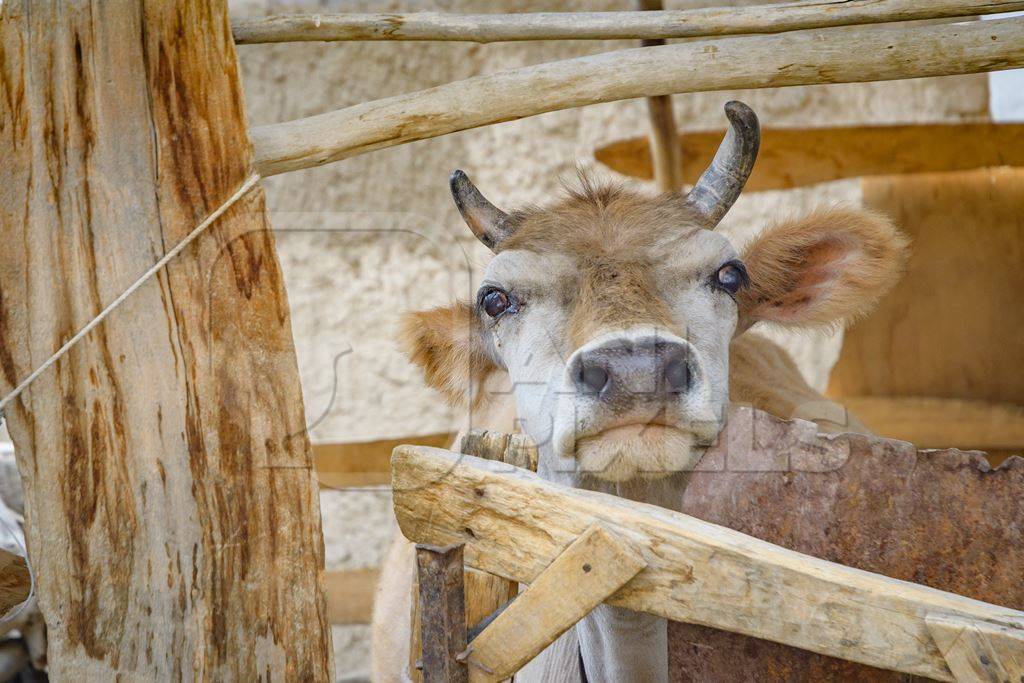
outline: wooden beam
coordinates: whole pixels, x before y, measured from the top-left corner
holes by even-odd
[[[464,683],[469,680],[467,667],[458,657],[467,647],[467,632],[465,616],[463,578],[463,546],[459,544],[442,547],[418,544],[416,548],[419,590],[423,677],[426,683]]]
[[[1002,166],[1024,166],[1024,124],[973,123],[969,124],[929,124],[786,129],[764,128],[758,160],[744,191],[784,190],[853,177],[953,171]],[[594,150],[596,160],[621,174],[648,180],[654,178],[649,141],[644,136],[614,142]],[[677,140],[684,160],[683,182],[692,185],[710,163],[725,132],[721,130],[682,133]]]
[[[328,621],[333,625],[370,624],[371,620],[374,597],[379,575],[379,568],[326,571],[323,576],[323,581],[326,599]]]
[[[319,576],[324,564],[319,508],[285,291],[261,191],[257,186],[5,410],[24,485],[28,548],[37,579],[38,604],[47,624],[49,674],[56,680],[334,680],[333,652]],[[236,57],[224,0],[159,2],[136,0],[28,0],[2,3],[0,28],[0,167],[0,245],[0,276],[0,395],[8,392],[237,190],[254,169]]]
[[[470,643],[465,659],[470,668],[470,681],[477,683],[495,683],[509,678],[548,646],[641,571],[646,565],[639,552],[613,533],[596,524],[589,527],[552,561],[528,588]]]
[[[1024,680],[1024,632],[1004,626],[953,617],[933,615],[926,620],[939,650],[944,657],[957,682],[1000,683]]]
[[[683,165],[682,152],[678,142],[678,134],[674,115],[671,95],[661,95],[647,98],[650,143],[649,150],[653,168],[653,176],[660,190],[664,192],[671,192],[681,190],[683,182]],[[656,11],[663,10],[662,0],[638,0],[638,9],[645,11]],[[667,44],[664,39],[648,39],[641,41],[641,46],[648,47]]]
[[[390,485],[390,457],[394,448],[402,444],[408,444],[444,447],[452,443],[454,433],[441,433],[362,442],[313,444],[312,448],[317,477],[321,489],[346,489]]]
[[[546,112],[618,100],[687,92],[887,80],[985,72],[1024,66],[1024,17],[963,24],[802,31],[782,35],[729,38],[624,50],[537,65],[451,83],[414,93],[392,97],[294,121],[257,127],[251,131],[259,170],[264,176],[313,167],[383,148]]]
[[[874,432],[885,437],[909,441],[923,448],[951,448],[974,449],[987,451],[1020,449],[1024,454],[1024,406],[979,400],[934,398],[930,397],[896,397],[854,396],[841,398],[843,405],[859,418]]]
[[[494,463],[435,449],[400,446],[393,458],[396,514],[403,533],[413,540],[438,543],[465,542],[467,564],[528,584],[578,535],[595,522],[631,541],[650,565],[607,602],[621,607],[762,638],[869,665],[942,680],[954,680],[943,657],[933,645],[926,617],[943,614],[1024,629],[1024,613],[803,555],[679,513],[602,494],[565,488],[523,471],[504,473]],[[830,451],[851,447],[849,441],[870,439],[861,435],[820,436],[806,448]]]
[[[814,28],[926,19],[938,19],[997,13],[1024,9],[1024,2],[1013,0],[830,0],[806,0],[799,2],[743,7],[719,7],[658,12],[654,14],[624,11],[604,12],[536,12],[512,14],[451,14],[430,12],[407,14],[291,14],[237,19],[232,22],[234,38],[239,44],[304,41],[363,41],[368,40],[467,41],[482,43],[531,40],[662,39],[781,32]]]

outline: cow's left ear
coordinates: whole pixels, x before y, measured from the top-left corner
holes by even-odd
[[[402,320],[400,340],[411,361],[422,369],[427,384],[441,393],[455,406],[473,405],[481,396],[481,384],[489,373],[498,369],[485,353],[479,322],[470,303],[458,303],[449,307],[405,314]]]
[[[785,221],[768,228],[746,247],[743,258],[750,278],[750,285],[738,293],[741,331],[760,319],[786,325],[824,326],[844,323],[868,312],[900,277],[907,255],[908,240],[885,217],[872,212],[842,208],[814,211],[802,219]]]

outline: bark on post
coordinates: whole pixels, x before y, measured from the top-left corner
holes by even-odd
[[[61,680],[258,680],[327,680],[332,677],[332,651],[319,575],[324,558],[318,505],[284,287],[258,186],[7,408],[24,486],[28,542],[38,581],[39,604],[48,625],[50,673]],[[0,392],[7,392],[235,191],[254,168],[234,50],[224,0],[28,0],[3,3],[0,30],[0,311]]]

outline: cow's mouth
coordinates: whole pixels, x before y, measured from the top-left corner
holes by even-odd
[[[590,435],[577,437],[575,453],[580,471],[605,481],[622,482],[637,479],[656,480],[679,472],[692,470],[703,453],[703,448],[698,447],[698,439],[694,432],[677,426],[660,423],[635,423],[611,427]]]

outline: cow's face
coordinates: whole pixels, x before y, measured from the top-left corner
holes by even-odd
[[[549,468],[582,472],[610,482],[655,477],[690,469],[719,432],[728,402],[728,348],[733,335],[760,319],[790,324],[832,324],[869,307],[896,277],[904,242],[886,221],[862,212],[834,209],[769,229],[741,254],[723,235],[710,230],[736,197],[753,161],[757,138],[744,140],[733,109],[734,132],[718,157],[739,156],[737,169],[719,169],[727,178],[705,177],[685,201],[675,194],[649,198],[619,188],[595,187],[583,178],[582,187],[552,206],[505,215],[489,204],[460,172],[451,181],[456,201],[474,232],[496,252],[473,301],[410,316],[405,330],[415,360],[425,368],[428,381],[454,396],[480,390],[475,380],[492,368],[508,371],[522,427],[539,446]]]

